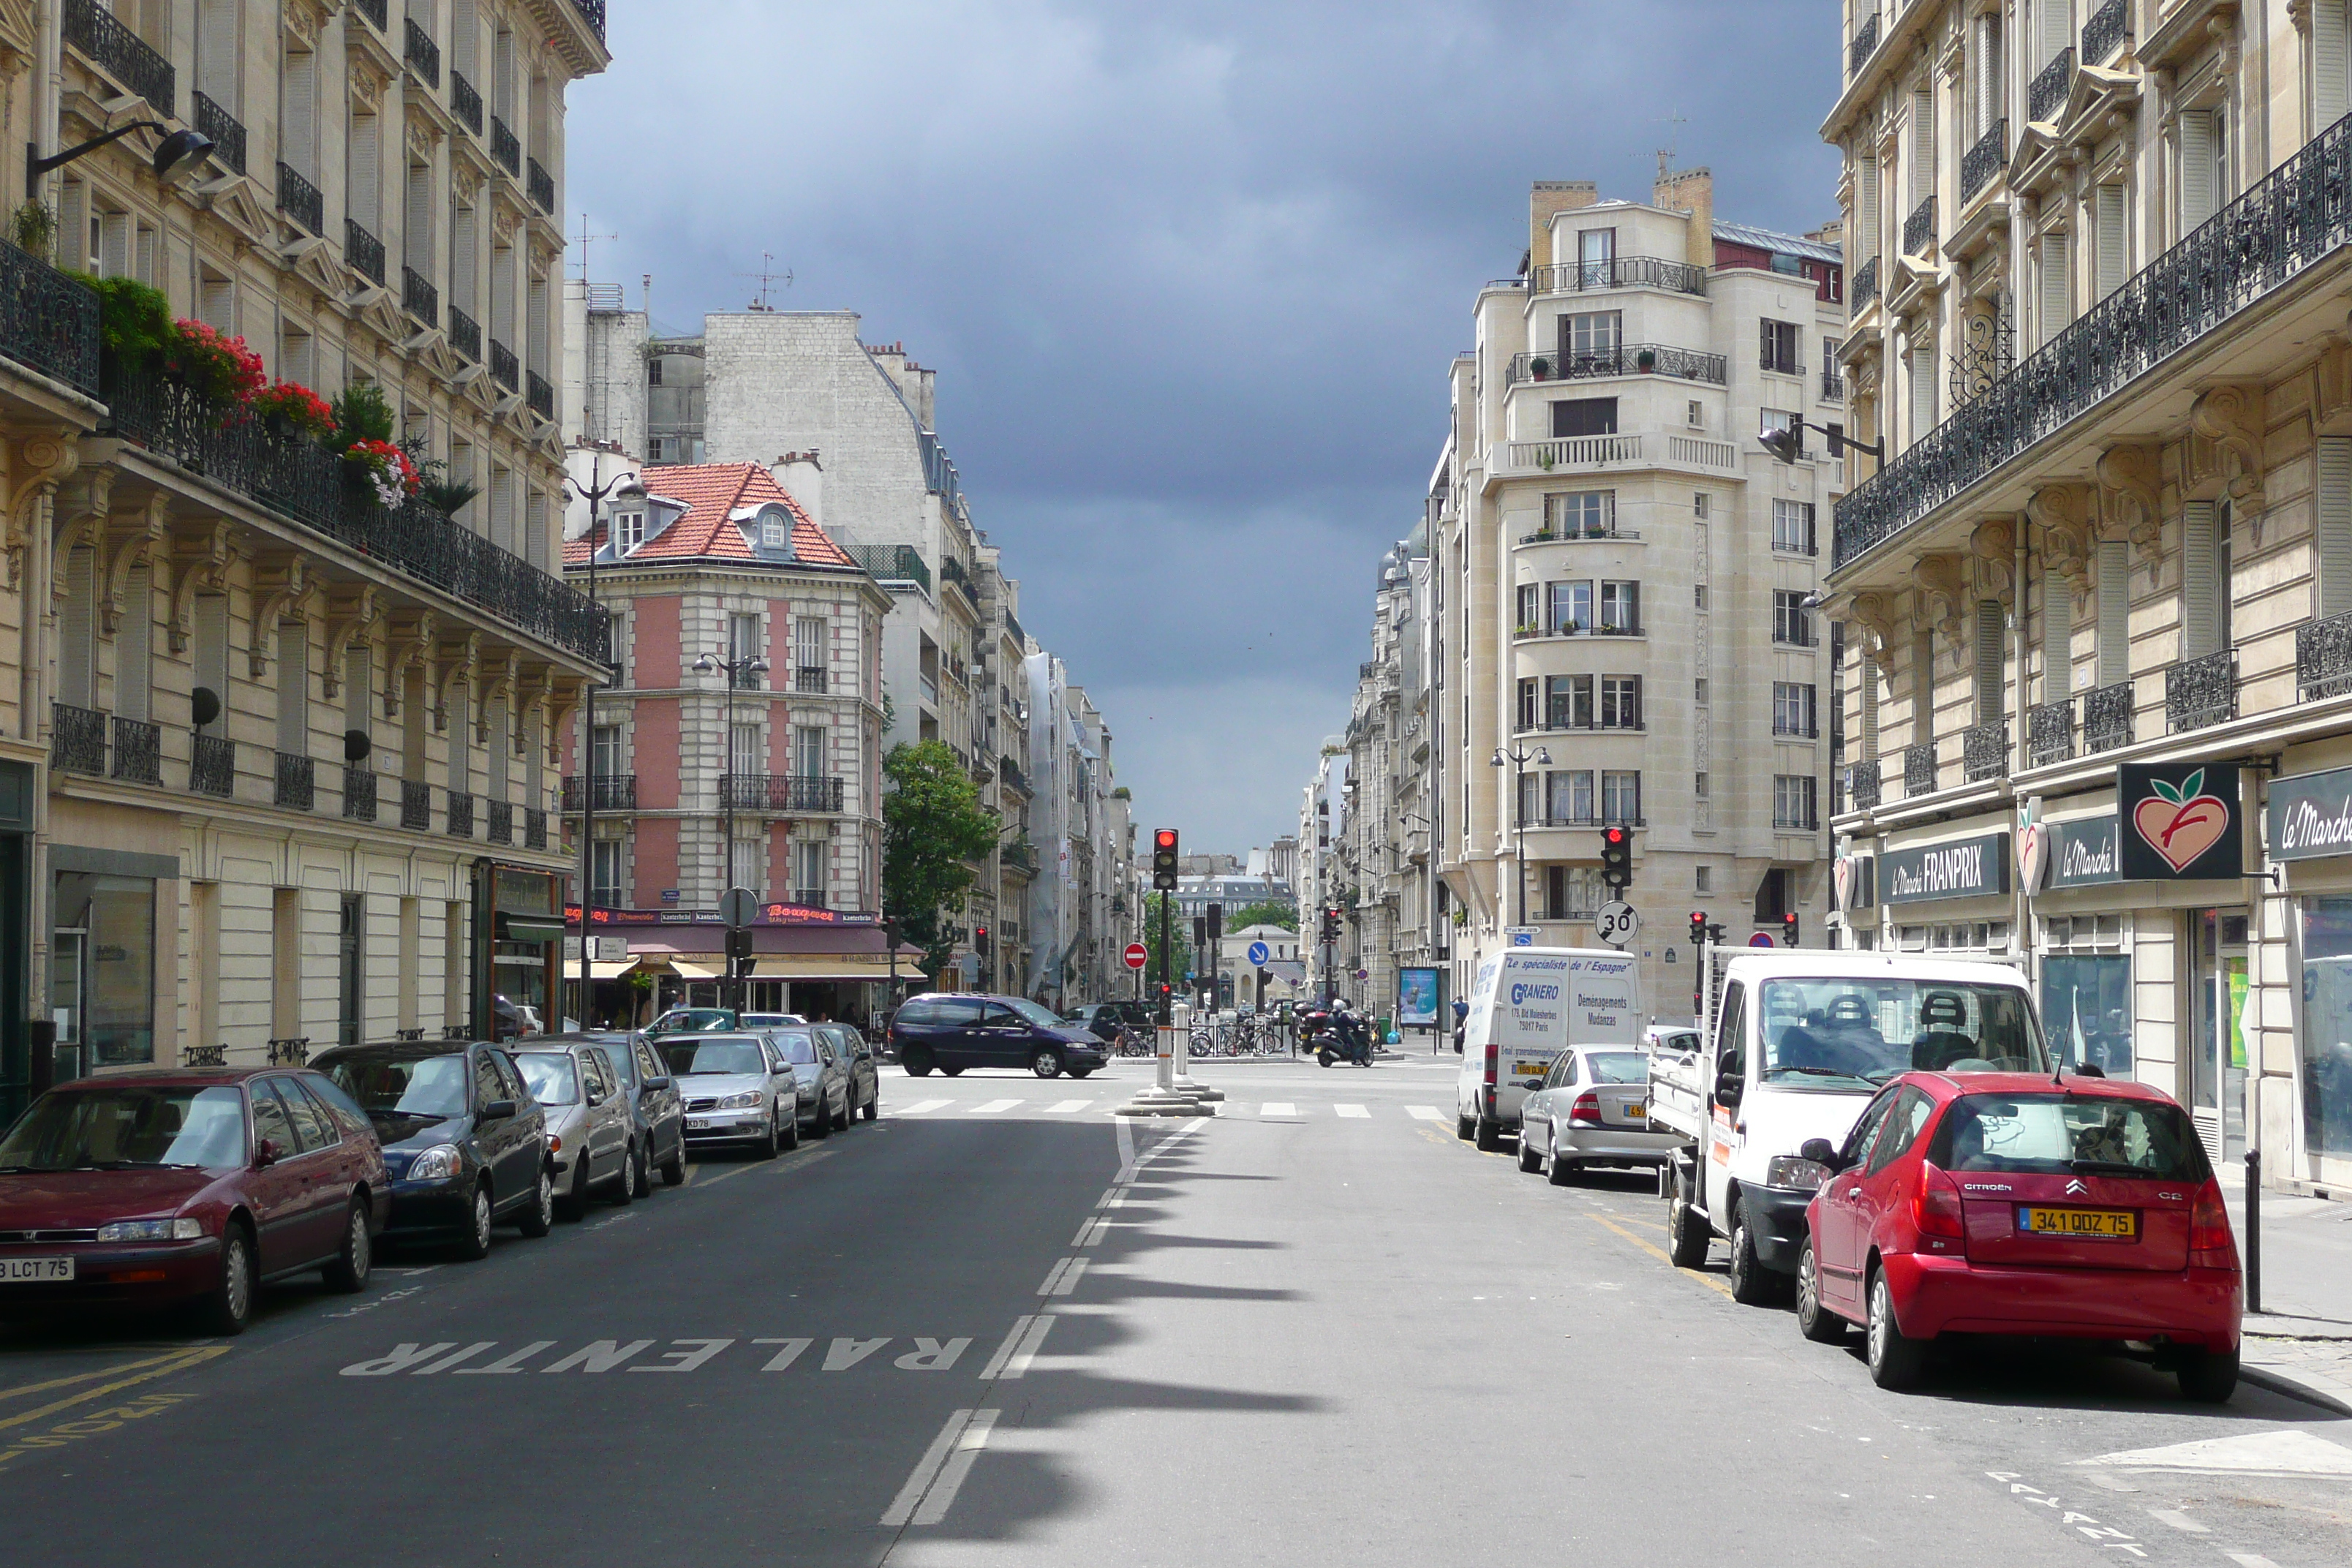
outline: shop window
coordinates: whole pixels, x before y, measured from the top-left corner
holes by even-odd
[[[2305,1151],[2311,1153],[2352,1157],[2352,898],[2306,898],[2301,901],[2304,1010],[2298,1041]]]
[[[56,876],[49,1000],[58,1027],[58,1045],[73,1047],[81,1071],[153,1061],[154,907],[156,884],[150,879],[65,871]]]
[[[2053,917],[2048,923],[2042,968],[2042,1003],[2049,1046],[2054,1059],[2071,1066],[2094,1064],[2113,1077],[2128,1077],[2133,1069],[2131,960],[2121,949],[2121,919],[2117,916]]]

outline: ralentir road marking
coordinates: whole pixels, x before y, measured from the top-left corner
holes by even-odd
[[[25,1428],[58,1413],[87,1405],[129,1387],[193,1369],[228,1353],[229,1346],[210,1346],[107,1369],[94,1375],[108,1376],[116,1372],[127,1374],[0,1420],[0,1432]],[[123,1406],[90,1412],[45,1431],[0,1439],[9,1446],[0,1449],[0,1465],[26,1452],[64,1446],[170,1407],[186,1395],[141,1395]],[[66,1385],[81,1379],[72,1378],[8,1391],[11,1396]]]
[[[342,1367],[339,1375],[349,1377],[425,1376],[448,1372],[457,1375],[583,1373],[690,1373],[706,1367],[740,1342],[731,1337],[671,1339],[665,1343],[651,1338],[594,1341],[536,1368],[524,1363],[555,1348],[559,1342],[541,1340],[527,1342],[489,1362],[478,1359],[499,1347],[497,1342],[401,1343],[385,1354]],[[934,1337],[907,1336],[911,1348],[887,1359],[895,1369],[910,1372],[950,1372],[973,1342],[971,1336]],[[822,1373],[845,1373],[901,1342],[891,1336],[866,1338],[843,1336],[831,1339],[821,1360]],[[751,1339],[749,1346],[782,1347],[766,1355],[761,1372],[783,1372],[817,1342],[814,1337]]]
[[[58,1424],[40,1433],[26,1433],[12,1440],[13,1446],[0,1449],[0,1467],[27,1453],[64,1447],[104,1433],[119,1429],[123,1424],[170,1410],[193,1396],[185,1394],[156,1393],[135,1396],[122,1405],[87,1411],[76,1419]]]
[[[2022,1482],[2018,1473],[1985,1472],[1990,1479],[2005,1486],[2014,1500],[2043,1507],[2055,1515],[2062,1528],[2071,1529],[2099,1548],[2116,1550],[2135,1559],[2146,1559],[2147,1552],[2136,1537],[2106,1524],[2099,1519],[2074,1510],[2059,1496]],[[2244,1564],[2250,1561],[2230,1552],[2231,1558]]]

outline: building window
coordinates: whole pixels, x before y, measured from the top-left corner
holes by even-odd
[[[1694,872],[1694,890],[1701,894],[1712,892],[1712,869],[1710,866],[1702,864],[1696,867]]]
[[[2228,198],[2226,120],[2223,110],[2219,107],[2179,115],[2179,237],[2184,237],[2218,213]]]
[[[1686,425],[1693,429],[1703,429],[1705,422],[1703,405],[1697,400],[1689,400],[1686,404]]]
[[[1559,634],[1591,630],[1595,624],[1592,610],[1592,584],[1590,580],[1556,582],[1550,584],[1550,631]]]
[[[1816,528],[1816,510],[1813,503],[1775,498],[1772,503],[1772,549],[1811,556],[1817,554]]]
[[[2192,659],[2214,654],[2231,645],[2230,515],[2227,504],[2205,500],[2182,503],[2182,658]]]
[[[58,1027],[57,1045],[75,1047],[83,1071],[100,1067],[148,1064],[154,1059],[155,882],[151,879],[60,871],[54,879],[53,933],[49,962],[49,1005]]]
[[[1639,612],[1640,584],[1634,581],[1601,581],[1599,629],[1603,633],[1620,635],[1638,635],[1641,630]]]
[[[1523,732],[1536,728],[1538,683],[1535,679],[1522,679],[1517,682],[1517,716],[1516,728]]]
[[[1695,518],[1704,520],[1710,516],[1710,498],[1706,492],[1694,492],[1693,500],[1693,514]]]
[[[1601,809],[1603,820],[1609,823],[1636,825],[1641,821],[1640,774],[1638,771],[1608,771],[1601,773]]]
[[[1704,612],[1708,608],[1707,591],[1706,584],[1695,584],[1694,589],[1694,606],[1696,611]]]
[[[593,903],[606,907],[622,906],[621,885],[622,841],[615,839],[597,839],[592,844]]]
[[[1601,679],[1600,726],[1605,729],[1638,730],[1642,726],[1641,705],[1641,679],[1637,676],[1608,676]]]
[[[1556,439],[1613,435],[1617,433],[1617,398],[1602,398],[1559,400],[1550,403],[1551,434]]]
[[[760,617],[757,614],[735,613],[728,616],[729,658],[738,666],[738,671],[731,677],[732,684],[742,689],[759,688],[764,684],[758,673],[743,667],[760,657]]]
[[[1586,770],[1552,772],[1545,776],[1549,821],[1559,825],[1588,824],[1596,820],[1592,772]]]
[[[1546,726],[1555,730],[1589,729],[1593,723],[1593,677],[1581,675],[1546,678]]]
[[[1806,595],[1792,591],[1776,590],[1773,595],[1773,641],[1787,646],[1810,647],[1814,646],[1811,612],[1804,605]]]
[[[625,771],[621,727],[614,724],[600,724],[594,730],[592,749],[593,766],[596,774],[605,777],[617,776]]]
[[[795,772],[803,778],[814,778],[826,775],[826,730],[821,726],[800,726],[795,731]]]
[[[1776,735],[1810,739],[1817,737],[1817,687],[1811,683],[1776,682],[1773,686],[1773,731]]]
[[[1601,361],[1612,363],[1621,343],[1621,312],[1607,311],[1565,315],[1559,319],[1558,338],[1559,354],[1570,363]]]
[[[2072,319],[2069,236],[2063,232],[2046,232],[2039,237],[2039,287],[2041,341],[2046,343],[2056,338]]]
[[[1540,628],[1540,590],[1538,584],[1521,584],[1516,589],[1516,626],[1522,631],[1533,631]]]
[[[728,773],[740,776],[763,774],[761,726],[755,722],[730,725]]]
[[[1774,779],[1774,825],[1776,828],[1811,830],[1818,826],[1815,805],[1816,778],[1809,774],[1797,775],[1776,775]]]
[[[1546,531],[1563,537],[1575,538],[1601,537],[1614,531],[1614,491],[1597,491],[1546,495]]]
[[[624,556],[632,554],[642,546],[645,539],[646,514],[641,511],[632,510],[617,514],[614,520],[614,540],[617,554]]]
[[[1759,321],[1760,353],[1760,368],[1767,372],[1795,375],[1802,374],[1800,324],[1766,319]]]
[[[826,861],[829,846],[825,841],[811,839],[798,842],[794,847],[796,861],[795,899],[807,905],[819,908],[827,907]]]
[[[738,838],[730,842],[729,859],[729,887],[748,889],[757,897],[763,895],[765,888],[763,842],[756,838]]]

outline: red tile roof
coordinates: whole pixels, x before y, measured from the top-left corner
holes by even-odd
[[[749,561],[759,559],[730,514],[739,510],[782,503],[793,518],[793,546],[800,563],[854,568],[856,562],[810,519],[799,503],[758,463],[645,467],[638,479],[650,495],[686,504],[687,512],[625,558],[630,561],[709,559]],[[593,551],[602,547],[605,529],[601,524],[589,535],[565,543],[564,563],[586,565]]]

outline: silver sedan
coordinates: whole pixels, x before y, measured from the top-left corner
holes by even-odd
[[[582,1217],[593,1190],[604,1189],[617,1204],[631,1204],[638,1194],[641,1168],[635,1147],[632,1109],[604,1047],[582,1043],[547,1044],[510,1053],[534,1099],[544,1108],[558,1212],[569,1220]]]
[[[1525,1100],[1518,1151],[1519,1170],[1531,1173],[1548,1170],[1552,1185],[1570,1185],[1578,1171],[1589,1166],[1654,1167],[1664,1163],[1677,1142],[1673,1134],[1650,1131],[1646,1110],[1648,1057],[1643,1051],[1620,1047],[1576,1047],[1559,1054],[1538,1089]]]

